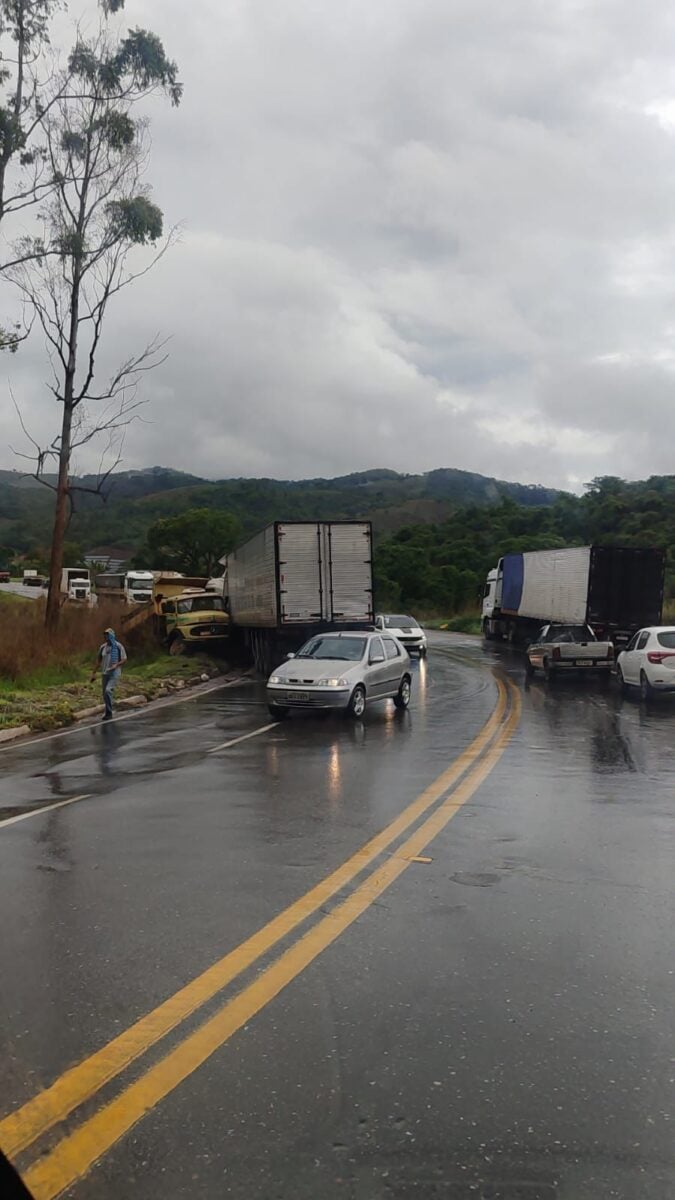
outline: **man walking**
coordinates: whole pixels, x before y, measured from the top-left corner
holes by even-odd
[[[109,627],[104,633],[105,640],[99,648],[96,665],[91,677],[92,682],[100,665],[102,672],[102,692],[105,711],[103,721],[111,720],[113,716],[113,692],[121,676],[121,668],[127,660],[127,656],[124,646],[117,640],[113,630]]]

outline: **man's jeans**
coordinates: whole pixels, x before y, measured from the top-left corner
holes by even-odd
[[[118,682],[121,675],[121,670],[117,668],[107,673],[104,673],[102,679],[102,686],[103,700],[105,707],[105,717],[112,717],[113,713],[113,692]]]

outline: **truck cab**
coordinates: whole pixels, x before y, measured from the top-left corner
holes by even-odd
[[[223,598],[213,593],[202,590],[185,590],[177,595],[160,599],[158,615],[160,635],[167,642],[170,654],[181,654],[191,645],[204,644],[205,648],[215,643],[221,642],[229,636],[229,617],[225,610]]]
[[[91,583],[89,570],[85,568],[63,568],[61,576],[61,595],[66,602],[91,603]]]

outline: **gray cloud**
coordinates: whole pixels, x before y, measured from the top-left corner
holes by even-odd
[[[152,183],[169,221],[183,221],[182,242],[116,307],[103,367],[159,330],[171,336],[169,361],[146,380],[144,418],[126,437],[125,464],[166,463],[207,475],[264,474],[282,477],[327,474],[379,465],[417,471],[448,464],[508,477],[571,486],[602,472],[639,476],[672,469],[675,295],[675,20],[667,6],[636,6],[631,0],[543,5],[536,0],[377,0],[327,5],[285,0],[267,6],[245,0],[192,0],[187,17],[184,0],[127,0],[127,19],[154,27],[180,62],[186,97],[177,113],[153,102]],[[37,337],[5,367],[28,418],[39,428],[54,420],[42,347]],[[0,413],[0,443],[20,440],[10,405]]]

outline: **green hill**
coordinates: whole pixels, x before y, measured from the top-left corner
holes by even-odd
[[[410,523],[446,520],[459,505],[491,505],[505,497],[525,506],[551,504],[559,494],[552,489],[506,482],[461,470],[443,469],[419,475],[407,475],[384,469],[361,472],[333,479],[282,481],[267,479],[231,479],[211,482],[167,468],[155,467],[144,470],[115,473],[106,484],[105,499],[84,492],[75,494],[76,506],[67,537],[87,550],[107,544],[134,552],[144,541],[149,526],[159,518],[174,515],[194,507],[212,507],[233,513],[246,535],[274,519],[371,518],[378,531],[392,532]],[[49,544],[53,493],[47,488],[14,472],[0,472],[0,543],[22,552],[40,550]],[[92,476],[77,481],[87,488],[96,485]]]

